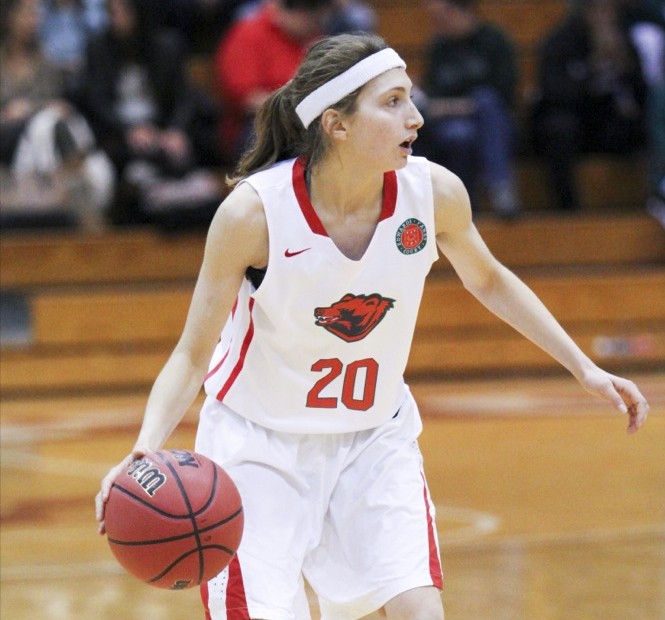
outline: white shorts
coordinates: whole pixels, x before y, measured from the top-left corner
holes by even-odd
[[[353,433],[325,435],[303,435],[277,432],[252,423],[210,397],[202,409],[195,450],[217,461],[236,482],[244,502],[245,528],[239,551],[230,566],[201,589],[209,620],[246,620],[253,617],[274,620],[309,620],[303,575],[318,596],[323,620],[352,620],[374,612],[398,594],[419,586],[443,586],[434,511],[422,468],[422,457],[416,440],[423,427],[414,401],[409,393],[397,415],[379,428]]]

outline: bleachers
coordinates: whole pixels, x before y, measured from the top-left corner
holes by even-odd
[[[204,237],[199,233],[164,235],[151,228],[111,230],[101,235],[85,236],[69,232],[44,234],[37,232],[5,236],[1,243],[0,289],[4,290],[57,285],[93,285],[113,283],[121,284],[185,280],[190,281],[196,274],[202,260]]]
[[[526,119],[529,103],[533,96],[536,78],[536,50],[539,42],[557,23],[566,11],[569,0],[480,0],[479,9],[481,16],[505,28],[516,43],[520,76],[518,91],[517,117],[522,147],[529,143]],[[634,155],[624,156],[594,154],[586,156],[581,162],[576,173],[580,190],[580,199],[585,208],[591,210],[622,209],[645,203],[648,193],[646,157],[642,152]],[[432,35],[432,29],[421,0],[367,0],[377,13],[377,30],[406,60],[410,76],[417,85],[422,77],[426,47]],[[529,154],[527,147],[516,162],[519,193],[525,210],[530,211],[553,208],[549,182],[542,162]],[[191,61],[191,73],[196,82],[216,97],[216,82],[210,56],[196,56]],[[487,208],[482,199],[478,207]]]
[[[183,325],[193,285],[203,253],[204,237],[201,233],[163,234],[148,227],[89,236],[58,232],[6,235],[0,241],[0,295],[12,295],[26,303],[30,320],[27,341],[6,343],[0,352],[0,386],[3,398],[33,393],[147,389],[171,351]],[[641,211],[647,188],[643,161],[638,158],[595,158],[584,161],[579,170],[584,212],[574,216],[559,216],[548,211],[549,197],[541,164],[527,159],[519,163],[520,192],[526,209],[533,212],[515,223],[504,223],[484,214],[477,220],[482,235],[497,257],[523,277],[588,353],[609,368],[637,367],[647,369],[665,367],[665,231]],[[408,369],[409,377],[546,372],[558,369],[550,358],[487,312],[462,287],[443,258],[436,264],[427,285]],[[482,14],[508,28],[517,39],[523,75],[521,90],[526,95],[532,85],[535,43],[565,11],[566,0],[481,0]],[[379,19],[379,30],[405,57],[416,81],[422,68],[422,52],[429,37],[429,26],[419,1],[373,0]],[[202,83],[209,78],[209,59],[194,59],[193,72]]]
[[[520,134],[520,142],[527,152],[517,158],[518,187],[524,208],[528,210],[549,208],[553,205],[550,188],[542,162],[528,153],[529,140],[526,119],[536,86],[536,53],[538,44],[566,13],[569,0],[479,0],[479,12],[482,17],[504,28],[511,36],[516,45],[519,71],[518,99],[516,112]],[[613,156],[593,154],[586,157],[576,172],[581,193],[580,200],[587,209],[604,210],[611,208],[622,208],[645,202],[648,194],[645,155]],[[422,4],[419,0],[370,0],[377,13],[378,31],[406,60],[409,73],[417,85],[423,76],[425,49],[432,35],[432,28]]]
[[[565,13],[568,0],[480,0],[479,11],[483,18],[500,25],[510,33],[517,46],[521,77],[521,92],[528,91],[534,82],[535,56],[536,47],[542,36],[552,28]],[[423,68],[423,51],[432,35],[432,31],[427,14],[419,1],[388,0],[373,0],[370,2],[377,12],[377,29],[390,45],[396,48],[407,62],[410,72],[416,81],[421,77]]]
[[[43,391],[60,391],[145,389],[154,379],[180,334],[203,250],[204,236],[195,234],[177,236],[160,234],[152,230],[134,230],[85,238],[72,233],[5,236],[0,243],[0,285],[2,294],[22,295],[30,312],[30,334],[27,342],[3,346],[1,352],[0,381],[3,397]],[[648,368],[665,364],[665,232],[652,219],[641,215],[559,217],[539,216],[508,224],[487,217],[479,219],[479,229],[494,253],[526,280],[582,346],[609,367],[630,365]],[[437,263],[427,284],[408,371],[410,378],[435,375],[475,376],[481,373],[552,371],[557,366],[544,354],[489,313],[463,289],[444,258]]]

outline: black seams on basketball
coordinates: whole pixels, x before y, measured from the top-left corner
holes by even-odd
[[[109,545],[118,562],[131,574],[145,582],[157,587],[178,590],[198,585],[214,577],[230,563],[239,545],[244,525],[241,498],[233,481],[221,467],[203,455],[185,450],[164,450],[150,453],[131,464],[116,480],[111,490],[105,512],[105,524]]]

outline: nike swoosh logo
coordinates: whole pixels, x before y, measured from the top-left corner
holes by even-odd
[[[284,256],[288,258],[291,257],[298,255],[311,249],[312,248],[306,248],[301,250],[293,252],[289,251],[288,249],[284,251]]]

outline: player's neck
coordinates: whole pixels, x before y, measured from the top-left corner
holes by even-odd
[[[329,213],[335,213],[341,216],[365,210],[373,211],[375,207],[380,206],[382,198],[384,176],[382,172],[367,173],[353,166],[344,163],[341,159],[327,158],[306,173],[307,186],[311,201],[317,210],[322,209]]]

